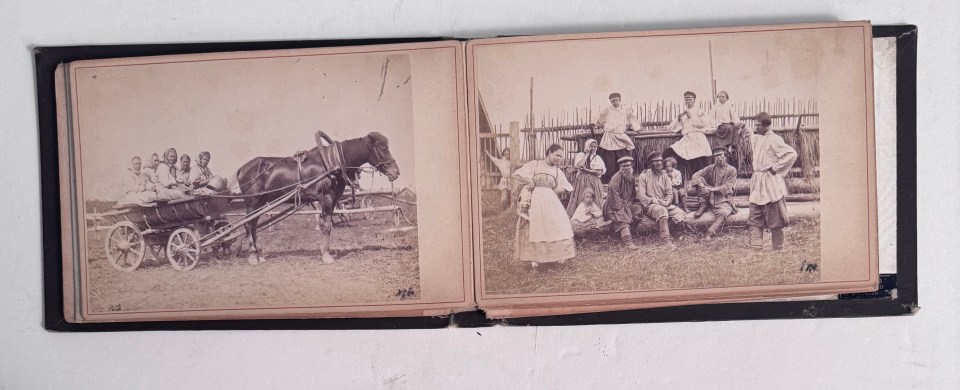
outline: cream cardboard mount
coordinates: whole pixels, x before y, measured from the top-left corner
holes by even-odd
[[[100,59],[62,63],[55,72],[63,316],[70,323],[322,318],[433,317],[480,309],[489,318],[531,317],[658,307],[794,298],[877,291],[879,273],[873,43],[870,22],[831,23],[540,36]]]

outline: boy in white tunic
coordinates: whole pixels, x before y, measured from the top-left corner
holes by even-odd
[[[784,197],[787,193],[787,187],[784,179],[798,157],[797,153],[792,147],[788,146],[780,136],[771,131],[771,117],[767,112],[761,112],[756,119],[756,135],[744,131],[743,136],[749,143],[752,154],[753,173],[751,177],[749,201],[750,211],[748,222],[750,229],[750,248],[760,251],[763,247],[763,229],[770,229],[772,238],[772,248],[777,251],[782,250],[784,245],[783,228],[790,224],[785,204]]]
[[[633,139],[626,133],[628,126],[635,129],[639,127],[635,116],[624,108],[621,103],[621,94],[613,93],[609,95],[611,105],[602,110],[597,121],[597,128],[602,129],[603,133],[600,141],[598,154],[604,162],[605,171],[601,176],[601,182],[608,182],[617,169],[617,161],[623,157],[632,156],[634,148]]]
[[[668,130],[682,133],[682,138],[670,146],[674,154],[687,161],[703,157],[711,156],[712,152],[710,145],[704,133],[708,128],[712,121],[703,110],[695,106],[696,96],[693,92],[688,91],[684,93],[684,101],[683,112],[678,115],[668,126]]]

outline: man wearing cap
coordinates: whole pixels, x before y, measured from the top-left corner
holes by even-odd
[[[771,118],[768,113],[762,112],[756,116],[756,134],[744,132],[743,136],[749,143],[752,156],[753,173],[751,177],[749,198],[750,208],[748,223],[750,230],[750,248],[757,250],[763,249],[763,229],[770,229],[772,238],[772,248],[777,251],[782,250],[784,245],[783,228],[790,224],[784,198],[787,193],[786,183],[784,179],[798,157],[797,152],[778,135],[771,131]]]
[[[670,241],[669,221],[673,221],[675,225],[681,225],[685,218],[685,213],[673,203],[673,190],[671,178],[662,171],[663,167],[662,155],[657,152],[651,152],[647,159],[649,168],[641,173],[637,179],[637,198],[644,210],[644,214],[657,222],[660,237],[669,247],[676,248]]]
[[[682,133],[682,138],[670,146],[665,152],[679,157],[686,162],[694,164],[691,170],[698,169],[708,164],[706,161],[697,162],[699,158],[711,156],[711,146],[704,133],[713,122],[702,109],[695,107],[696,97],[695,93],[688,91],[684,93],[684,102],[683,111],[668,125],[668,130]]]
[[[606,171],[601,177],[601,182],[607,182],[612,176],[616,170],[618,160],[625,156],[631,156],[634,148],[633,140],[626,133],[628,124],[634,128],[638,127],[634,116],[626,111],[621,104],[621,94],[612,92],[609,96],[611,106],[604,108],[597,121],[597,128],[603,130],[603,134],[599,144],[599,153],[606,167]]]
[[[691,179],[691,183],[698,188],[699,200],[699,206],[694,218],[699,218],[709,209],[715,216],[715,220],[708,229],[705,240],[710,241],[718,232],[729,216],[736,213],[736,208],[730,199],[736,179],[737,173],[736,169],[727,164],[727,152],[725,147],[715,147],[713,151],[714,164],[694,173]]]
[[[633,157],[625,156],[617,160],[619,169],[611,178],[607,188],[607,199],[603,209],[604,217],[611,221],[614,231],[619,234],[621,240],[625,247],[630,250],[640,249],[633,243],[630,226],[635,217],[643,215],[643,208],[636,202],[635,189],[635,180],[633,174]]]

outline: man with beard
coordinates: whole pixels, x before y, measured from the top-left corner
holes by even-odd
[[[616,170],[617,162],[623,157],[633,155],[634,146],[632,138],[625,133],[629,124],[636,128],[635,118],[622,107],[621,100],[621,94],[613,93],[608,96],[612,106],[604,108],[597,121],[597,128],[602,129],[603,134],[599,144],[598,154],[604,162],[605,172],[601,177],[601,182],[608,182]]]
[[[619,169],[611,178],[607,188],[608,195],[603,210],[604,216],[612,222],[613,229],[619,236],[626,249],[631,250],[640,249],[633,242],[630,227],[635,217],[640,217],[643,213],[643,209],[640,204],[636,202],[635,189],[635,180],[633,174],[633,157],[625,156],[617,160]]]
[[[776,251],[782,250],[784,245],[783,228],[790,224],[784,198],[787,193],[786,184],[784,178],[792,167],[798,156],[796,151],[785,143],[780,136],[771,131],[771,118],[768,113],[762,112],[756,116],[756,134],[743,133],[743,137],[748,140],[752,154],[753,173],[751,177],[749,201],[751,210],[747,221],[750,228],[750,247],[755,250],[763,250],[763,229],[770,229],[772,238],[772,248]]]
[[[694,173],[691,180],[694,186],[698,187],[699,201],[699,206],[694,218],[699,218],[709,209],[715,216],[715,220],[709,228],[703,240],[710,242],[729,217],[737,212],[730,198],[736,180],[737,170],[727,163],[727,148],[718,146],[713,149],[714,164]]]
[[[670,249],[676,249],[675,245],[671,241],[669,223],[671,219],[677,227],[683,224],[685,214],[680,208],[673,204],[673,190],[671,178],[663,172],[663,162],[661,153],[653,152],[648,155],[649,168],[641,173],[637,179],[637,198],[644,210],[644,214],[656,221],[661,239]]]

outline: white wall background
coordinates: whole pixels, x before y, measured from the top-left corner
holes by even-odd
[[[415,2],[229,1],[85,1],[69,2],[7,0],[0,3],[0,219],[0,389],[107,388],[739,388],[960,388],[960,296],[955,283],[960,273],[958,223],[957,189],[960,55],[957,24],[960,2],[799,1],[661,2],[655,4],[618,0],[557,4],[552,1]],[[608,326],[370,331],[239,331],[52,334],[41,329],[42,309],[39,171],[32,46],[424,36],[482,37],[491,35],[605,31],[855,19],[870,19],[876,24],[919,24],[919,258],[920,312],[914,317],[648,324]]]

